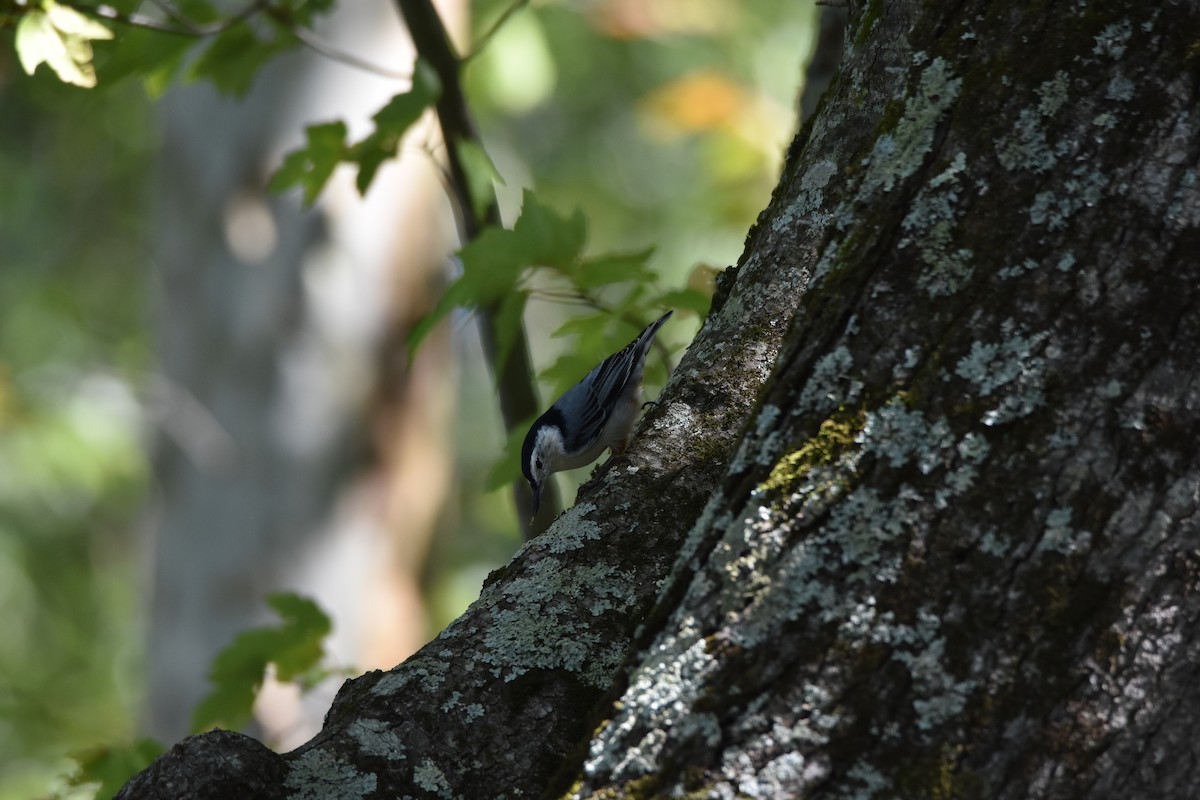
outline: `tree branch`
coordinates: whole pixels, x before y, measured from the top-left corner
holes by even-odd
[[[513,15],[528,5],[529,0],[515,0],[496,20],[488,30],[478,39],[470,51],[461,59],[461,63],[466,64],[477,56]]]
[[[439,77],[443,89],[435,108],[446,145],[446,156],[451,185],[460,211],[464,243],[478,236],[485,225],[500,225],[499,210],[493,196],[481,216],[477,214],[471,196],[465,167],[459,153],[458,144],[462,142],[480,142],[463,93],[460,77],[461,62],[454,52],[447,33],[431,0],[397,0],[397,4],[408,27],[419,57],[431,66]],[[496,319],[498,307],[482,307],[479,312],[481,332],[485,352],[494,372],[505,429],[509,432],[529,422],[541,409],[536,393],[527,337],[523,327],[518,332],[505,362],[500,364]],[[555,484],[547,483],[537,518],[532,520],[532,499],[523,482],[518,481],[513,488],[519,519],[527,539],[543,531],[562,509]]]
[[[411,71],[394,70],[374,64],[352,54],[340,50],[322,41],[309,30],[293,22],[282,13],[273,13],[269,0],[256,0],[234,15],[209,24],[199,24],[166,0],[151,0],[172,23],[167,23],[144,14],[122,12],[110,5],[94,5],[62,0],[60,4],[105,20],[136,28],[151,30],[170,35],[199,38],[216,36],[245,22],[257,13],[265,12],[278,24],[285,28],[302,44],[325,58],[384,77],[404,80],[411,79]]]

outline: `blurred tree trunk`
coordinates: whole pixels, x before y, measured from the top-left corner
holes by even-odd
[[[301,210],[296,197],[274,198],[263,188],[283,149],[298,144],[305,125],[323,117],[365,118],[405,85],[347,67],[303,50],[265,68],[244,102],[224,97],[202,84],[174,91],[164,99],[165,131],[156,323],[161,376],[156,388],[159,429],[155,460],[154,554],[150,648],[149,728],[158,736],[175,739],[188,731],[191,711],[208,690],[207,672],[214,657],[237,633],[266,620],[265,595],[285,588],[314,596],[338,620],[331,653],[339,664],[393,666],[427,639],[418,583],[430,537],[448,491],[451,363],[445,331],[410,365],[403,353],[408,329],[427,310],[451,233],[435,165],[420,157],[384,166],[368,200],[359,198],[349,175],[338,175],[313,210]],[[344,5],[321,35],[357,42],[359,55],[383,64],[403,64],[410,47],[389,0]],[[270,740],[294,746],[312,734],[333,693],[316,694],[317,707],[306,721],[294,698],[271,687],[257,709]]]
[[[165,97],[164,202],[160,209],[156,326],[160,371],[155,397],[161,435],[156,448],[155,536],[150,647],[150,729],[161,736],[188,730],[190,710],[207,689],[207,670],[213,655],[239,631],[263,619],[263,596],[284,581],[286,553],[317,529],[361,431],[350,431],[345,413],[326,415],[327,427],[305,458],[296,458],[282,445],[273,411],[286,400],[282,359],[301,337],[306,315],[301,278],[302,256],[322,236],[316,215],[302,216],[288,203],[270,200],[255,189],[295,77],[273,70],[263,76],[246,108],[202,85],[175,92]],[[239,254],[224,234],[231,224],[242,224]]]
[[[346,683],[315,740],[279,756],[246,737],[221,732],[183,742],[125,788],[122,797],[167,797],[164,786],[198,786],[195,796],[325,794],[360,797],[702,796],[1183,797],[1200,781],[1195,721],[1200,715],[1200,591],[1200,361],[1200,68],[1190,47],[1200,16],[1192,6],[1025,7],[972,0],[951,5],[895,1],[852,4],[844,65],[813,120],[798,134],[771,204],[749,236],[745,253],[628,456],[614,460],[581,490],[576,506],[491,578],[472,609],[403,666]]]

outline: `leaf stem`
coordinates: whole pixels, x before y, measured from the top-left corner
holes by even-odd
[[[491,26],[477,41],[470,51],[459,60],[464,65],[474,59],[514,14],[528,5],[529,0],[515,0],[495,21]]]

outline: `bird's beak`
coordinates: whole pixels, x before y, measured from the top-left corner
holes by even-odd
[[[540,505],[541,486],[538,484],[531,484],[533,505],[533,516],[536,516],[538,510]]]

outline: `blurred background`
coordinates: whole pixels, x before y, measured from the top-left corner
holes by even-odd
[[[0,34],[0,800],[63,793],[70,752],[150,734],[168,745],[186,734],[214,655],[240,631],[273,619],[263,598],[281,588],[314,598],[333,618],[327,663],[351,673],[398,664],[468,606],[489,571],[505,563],[521,544],[510,491],[484,489],[505,438],[473,320],[455,314],[408,360],[405,337],[452,275],[457,226],[440,171],[435,127],[415,129],[363,199],[340,170],[311,210],[294,193],[270,195],[265,181],[312,123],[342,118],[359,139],[373,114],[406,85],[413,54],[396,7],[385,0],[344,1],[315,27],[322,46],[378,67],[368,70],[306,48],[271,60],[240,100],[202,83],[165,88],[134,79],[106,81],[105,51],[98,49],[99,88],[87,91],[62,84],[44,67],[28,78],[17,63],[10,30]],[[702,284],[711,271],[735,263],[750,225],[767,203],[797,122],[796,103],[816,32],[816,6],[789,0],[547,0],[515,13],[467,68],[467,98],[504,184],[497,187],[506,222],[515,219],[524,187],[564,215],[580,208],[589,222],[589,253],[655,249],[652,263],[664,288]],[[333,677],[309,691],[270,682],[257,700],[255,732],[276,748],[291,749],[313,734],[341,678]],[[577,344],[548,335],[577,308],[548,299],[531,303],[525,318],[538,369]],[[503,14],[509,1],[438,3],[463,52]],[[700,320],[678,313],[661,336],[679,355]],[[565,476],[567,505],[589,468]]]

